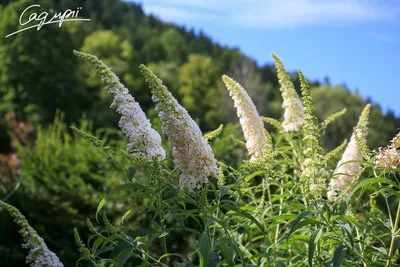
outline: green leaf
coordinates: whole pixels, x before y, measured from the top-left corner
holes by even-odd
[[[115,187],[116,188],[112,189],[108,195],[108,196],[112,196],[111,195],[121,191],[126,191],[126,190],[130,191],[134,189],[145,190],[147,190],[147,187],[141,184],[137,183],[128,183],[123,185]]]
[[[104,247],[103,247],[97,250],[96,253],[93,254],[96,256],[97,256],[105,252],[111,251],[114,250],[114,246],[106,246]]]
[[[158,238],[162,238],[168,235],[170,233],[167,231],[165,231],[161,233],[158,237]]]
[[[95,240],[92,247],[92,253],[95,254],[100,245],[107,239],[105,238],[99,238]]]
[[[288,240],[290,236],[297,228],[296,227],[297,225],[302,219],[311,214],[315,212],[313,211],[305,211],[301,213],[300,213],[297,217],[292,223],[292,227],[287,237]]]
[[[221,200],[222,205],[217,206],[223,210],[225,209],[230,211],[227,213],[232,213],[236,212],[237,214],[241,216],[249,219],[256,224],[263,234],[265,235],[265,231],[263,225],[255,218],[250,214],[245,211],[239,209],[239,208],[236,203],[233,202],[228,200],[223,200],[222,202]]]
[[[325,223],[321,221],[314,219],[304,219],[301,221],[294,227],[293,232],[307,225],[325,225]]]
[[[308,245],[309,245],[308,258],[309,263],[310,267],[314,266],[313,265],[313,259],[316,246],[317,245],[322,233],[321,229],[317,229],[312,232]]]
[[[233,251],[229,246],[227,242],[223,241],[218,245],[221,251],[223,258],[227,261],[228,265],[229,266],[233,266],[233,260],[234,256]]]
[[[376,248],[374,247],[372,248],[378,251],[385,256],[389,255],[388,254],[388,251],[383,247]]]
[[[400,247],[400,240],[396,240],[395,242],[394,251],[397,251]]]
[[[286,267],[286,265],[281,261],[276,261],[275,263],[275,267]]]
[[[165,258],[170,257],[177,257],[181,258],[185,261],[189,263],[190,263],[190,259],[183,255],[178,253],[165,253],[167,254],[163,254],[158,260],[160,261]],[[183,262],[184,263],[177,263],[179,267],[180,266],[188,266],[187,264]]]
[[[134,248],[132,247],[128,247],[120,252],[116,258],[117,262],[122,266],[126,263],[131,256],[131,252],[132,253]]]
[[[97,222],[99,223],[98,216],[98,214],[101,210],[105,204],[107,200],[106,198],[102,198],[102,199],[99,204],[96,211],[95,217]]]
[[[295,219],[296,217],[296,215],[292,214],[286,214],[282,215],[277,215],[266,219],[266,221],[284,221],[290,219]]]
[[[131,208],[130,210],[129,210],[126,212],[125,213],[122,217],[121,219],[121,223],[122,225],[127,216],[131,214],[132,212]]]
[[[218,265],[219,261],[219,255],[215,252],[211,252],[209,255],[209,259],[207,267],[216,267]]]
[[[250,214],[242,210],[237,210],[236,212],[240,215],[251,220],[251,221],[255,223],[263,234],[265,237],[265,231],[263,225],[255,218]]]
[[[339,225],[342,229],[342,231],[343,235],[347,235],[349,237],[352,248],[354,248],[354,246],[352,232],[350,225],[348,223],[340,222],[339,221]]]
[[[131,183],[132,183],[134,176],[136,172],[136,168],[134,166],[130,166],[127,171],[128,179]]]
[[[334,253],[333,259],[333,267],[340,267],[344,259],[347,254],[347,247],[344,245],[340,245],[342,246],[337,247]]]
[[[156,233],[157,232],[153,229],[149,228],[141,228],[139,229],[133,230],[126,233],[126,235],[130,236],[134,241],[137,237],[143,237],[150,234]]]
[[[207,233],[205,232],[204,231],[199,241],[200,260],[200,267],[208,267],[208,263],[210,255],[211,250],[209,242]]]
[[[379,178],[371,178],[363,180],[362,180],[354,186],[354,188],[349,192],[348,199],[350,199],[353,194],[360,189],[369,185],[380,183],[388,184],[391,185],[395,186],[394,182],[392,180],[385,178],[381,177]]]
[[[231,187],[229,186],[220,186],[219,189],[219,197],[220,199],[226,195],[229,191]]]
[[[245,177],[245,181],[247,182],[251,181],[254,177],[259,176],[263,174],[263,171],[256,171],[254,172],[249,175]]]
[[[351,223],[357,226],[360,226],[360,223],[354,217],[347,215],[335,215],[331,217],[329,221],[332,222],[338,221],[343,221],[349,223]]]

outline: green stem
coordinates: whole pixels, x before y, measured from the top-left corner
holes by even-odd
[[[399,201],[397,212],[395,221],[394,226],[392,229],[392,236],[390,245],[389,254],[388,253],[389,258],[386,265],[387,267],[391,263],[392,255],[394,252],[394,246],[397,233],[399,225],[400,219],[400,203]]]
[[[361,240],[361,236],[358,228],[356,228],[356,232],[357,236],[358,239]],[[363,253],[363,247],[360,241],[359,245],[360,252]],[[367,266],[365,262],[364,262],[363,266],[365,267]]]
[[[160,224],[162,231],[162,235],[164,232],[164,227],[165,229],[164,220],[164,210],[162,206],[162,202],[159,196],[158,200],[159,204],[159,208],[161,209],[160,216]],[[162,239],[163,241],[164,254],[167,254],[167,247],[166,236],[164,235]],[[165,259],[167,266],[168,264],[168,257],[166,257]]]
[[[270,206],[271,210],[273,206],[273,204],[271,198],[271,194],[270,185],[268,182],[267,186],[267,190],[268,198]]]
[[[387,197],[386,198],[385,193],[381,193],[385,201],[386,206],[389,216],[390,226],[391,224],[392,229],[394,228],[392,216],[390,208]],[[375,169],[373,169],[373,172],[376,179],[379,176],[376,173]],[[382,188],[382,184],[381,183],[377,183],[379,184],[379,188]]]
[[[307,198],[304,188],[304,183],[302,183],[300,187],[302,195],[303,195],[303,199],[305,208],[308,209],[308,205]]]
[[[162,201],[162,190],[158,187],[161,185],[157,184],[156,185],[158,207],[160,211],[160,222],[161,230],[163,235],[162,240],[164,252],[164,254],[167,254],[168,252],[167,246],[166,235],[164,235],[164,230],[165,226],[164,221],[165,220],[164,213],[164,209]],[[168,257],[165,258],[166,264],[168,267],[168,261],[169,263]],[[155,168],[160,168],[160,165],[156,165]]]
[[[3,197],[5,198],[1,201],[5,201],[4,202],[8,200],[17,190],[20,186],[22,181],[22,176],[17,183],[16,185],[11,192],[8,193],[6,197]]]
[[[218,204],[216,212],[216,219],[214,222],[213,231],[213,233],[211,239],[211,243],[212,241],[211,245],[214,251],[214,243],[216,231],[216,227],[217,221],[215,221],[218,219],[219,213],[219,209],[218,207],[220,203],[220,201],[218,198]]]
[[[281,186],[280,194],[280,198],[279,211],[278,215],[281,215],[282,214],[283,206],[283,186]],[[278,223],[276,227],[275,238],[275,246],[277,245],[279,233],[280,224]]]
[[[126,172],[127,170],[127,168],[112,155],[105,149],[103,147],[102,150],[112,161],[118,165]]]

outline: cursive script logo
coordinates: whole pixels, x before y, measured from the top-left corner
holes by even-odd
[[[47,12],[43,12],[39,14],[34,12],[27,17],[26,12],[34,8],[39,8],[42,6],[35,4],[26,8],[22,13],[19,19],[19,24],[22,26],[27,26],[24,28],[9,34],[5,37],[7,38],[18,33],[34,28],[38,31],[43,27],[41,26],[54,23],[58,23],[60,28],[64,22],[79,21],[90,21],[90,19],[78,18],[79,11],[83,8],[79,7],[75,10],[68,9],[63,12],[56,13],[48,20],[50,14],[55,12],[51,9]],[[31,24],[37,21],[37,24],[31,26]]]

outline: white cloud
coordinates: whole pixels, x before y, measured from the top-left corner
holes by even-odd
[[[156,15],[165,20],[181,23],[190,23],[194,21],[205,21],[218,23],[261,28],[275,29],[308,25],[335,24],[358,23],[393,20],[400,17],[400,1],[394,0],[388,0],[384,1],[376,0],[249,0],[245,1],[241,0],[143,0],[135,0],[142,3],[145,11]]]

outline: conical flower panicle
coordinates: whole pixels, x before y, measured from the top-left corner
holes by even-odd
[[[272,56],[274,60],[278,75],[279,82],[281,86],[280,89],[283,100],[282,107],[284,110],[284,120],[282,124],[283,128],[285,132],[295,132],[299,131],[302,126],[307,123],[303,117],[304,115],[304,109],[303,105],[299,96],[295,90],[294,86],[290,79],[290,77],[286,71],[284,67],[282,62],[278,56],[273,53],[272,52]]]
[[[356,136],[362,142],[366,145],[366,139],[368,135],[368,120],[371,106],[369,103],[362,112],[356,127],[346,148],[344,152],[340,161],[338,162],[336,170],[334,172],[333,177],[329,184],[328,199],[333,200],[338,200],[337,196],[348,184],[352,183],[356,179],[359,174],[361,170],[361,161],[363,157],[356,140]]]
[[[145,66],[141,64],[140,68],[152,91],[152,98],[156,105],[156,109],[159,113],[159,117],[162,122],[162,127],[163,131],[167,136],[172,146],[172,153],[175,165],[181,172],[180,182],[182,186],[194,189],[201,187],[202,184],[207,183],[210,177],[219,178],[219,171],[213,153],[210,146],[204,138],[199,127],[184,108],[182,107],[163,84],[161,80]]]
[[[80,52],[74,51],[75,55],[95,65],[108,92],[114,94],[114,99],[111,105],[122,116],[119,122],[119,126],[124,134],[128,137],[129,142],[127,146],[127,152],[136,154],[136,155],[150,159],[156,159],[160,161],[165,159],[165,152],[161,145],[162,141],[160,135],[151,126],[150,122],[143,111],[140,106],[130,94],[128,90],[119,80],[116,74],[107,66],[95,56]]]
[[[249,96],[243,87],[242,87],[230,77],[223,75],[222,78],[228,90],[230,95],[234,101],[234,105],[237,109],[237,113],[246,141],[246,145],[248,152],[251,157],[250,162],[261,158],[268,153],[272,152],[272,144],[268,141],[266,137],[265,130],[262,119],[259,115],[254,104]]]
[[[376,157],[375,165],[376,169],[390,169],[394,170],[395,169],[400,168],[400,154],[397,149],[400,147],[400,133],[399,133],[391,140],[391,144],[385,148],[379,147],[379,151]]]
[[[1,201],[0,202],[0,208],[4,208],[14,219],[14,222],[21,228],[19,232],[21,235],[25,243],[21,246],[24,248],[29,249],[29,253],[26,259],[26,263],[31,263],[30,266],[33,267],[63,267],[63,265],[58,258],[54,252],[50,251],[42,238],[38,234],[29,224],[25,217],[14,207]]]
[[[391,146],[396,149],[399,148],[400,148],[400,131],[391,141]]]
[[[369,104],[367,104],[364,108],[361,114],[358,122],[356,127],[357,133],[358,138],[365,144],[366,144],[368,133],[369,116],[371,109],[371,105]]]

